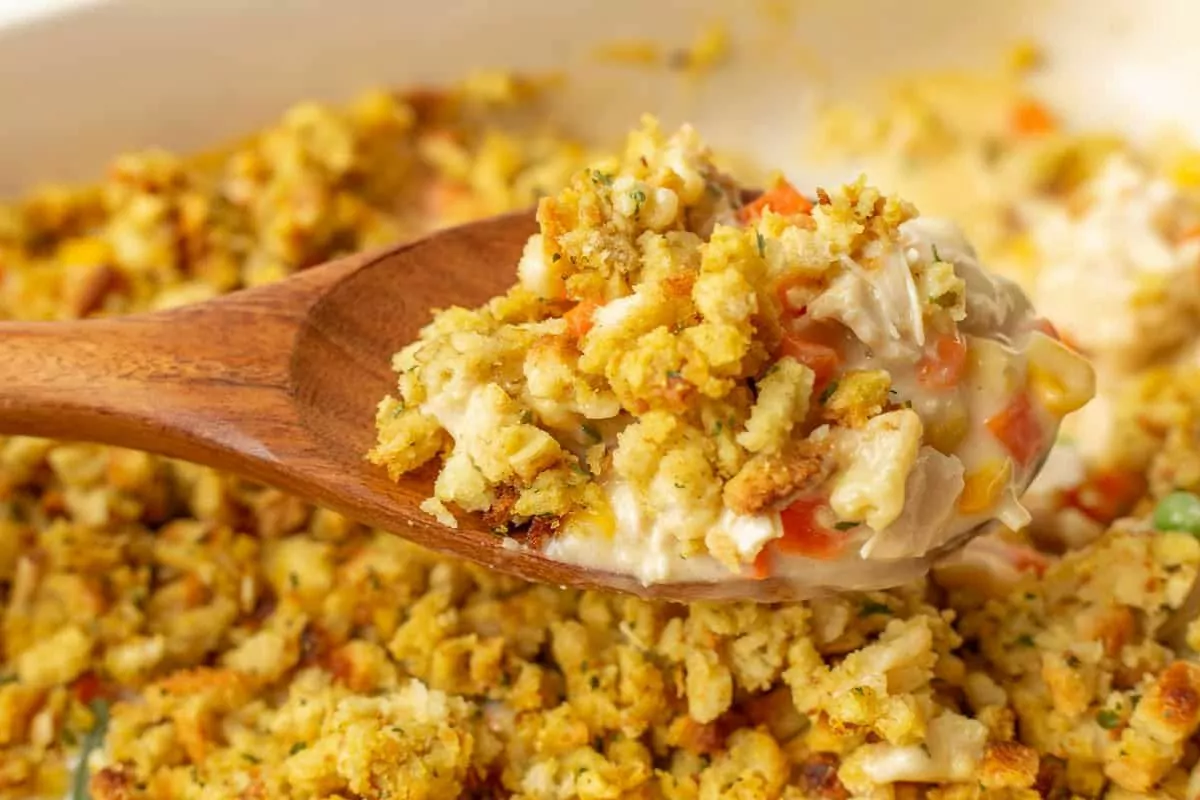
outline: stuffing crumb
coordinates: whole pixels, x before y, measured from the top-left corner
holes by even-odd
[[[1086,471],[1089,483],[1060,491],[1093,535],[1043,553],[1022,535],[987,541],[1002,580],[953,582],[944,574],[885,591],[831,595],[803,603],[672,604],[525,583],[415,546],[248,480],[181,462],[108,447],[17,437],[0,438],[0,581],[4,649],[0,669],[0,798],[64,798],[80,780],[96,800],[212,798],[639,798],[672,800],[909,798],[1188,797],[1195,795],[1196,664],[1170,633],[1200,569],[1200,539],[1154,525],[1156,504],[1177,492],[1197,492],[1195,406],[1189,369],[1159,364],[1120,401],[1120,459]],[[372,92],[343,108],[304,103],[238,146],[198,160],[152,151],[117,158],[98,186],[42,188],[0,207],[0,317],[22,319],[100,316],[188,302],[277,279],[324,259],[469,218],[527,206],[532,196],[565,187],[595,156],[561,135],[516,126],[508,112],[540,92],[537,82],[484,72],[446,91]],[[736,437],[748,430],[758,397],[750,390],[700,402],[686,421],[662,407],[618,433],[603,426],[621,400],[598,380],[582,380],[581,360],[552,328],[490,351],[510,381],[525,375],[533,399],[573,404],[598,433],[572,430],[588,469],[612,459],[633,479],[709,502],[739,475],[746,507],[777,491],[765,459],[780,459],[792,489],[812,470],[832,472],[835,451],[749,453]],[[602,257],[602,282],[627,280],[623,260],[638,252],[674,303],[701,305],[723,326],[692,335],[736,350],[745,307],[720,302],[724,278],[692,281],[693,236],[662,225],[674,201],[648,192],[639,213],[631,184],[623,208],[646,219],[652,235],[598,251],[570,235],[561,246]],[[971,223],[992,219],[970,202],[973,173],[928,145],[952,123],[956,148],[982,154],[984,133],[960,130],[971,117],[894,112],[884,131],[931,181],[942,168],[956,177],[944,196]],[[1031,143],[995,123],[985,131],[1004,164],[1026,149],[1051,150],[1039,171],[992,183],[990,197],[1015,199],[1084,182],[1104,142]],[[551,448],[498,393],[490,406],[529,471],[574,472],[581,455]],[[425,400],[420,382],[398,375],[396,392],[380,411],[395,434],[393,458],[439,423],[410,413]],[[567,499],[543,485],[528,494],[492,495],[480,460],[456,461],[462,503],[552,504]],[[766,245],[766,260],[802,259],[812,239],[798,227]],[[852,389],[828,413],[873,412],[879,388]],[[1020,232],[1000,228],[972,239],[1021,260]],[[684,174],[670,190],[685,204],[716,192]],[[596,342],[655,321],[635,306]],[[450,444],[441,434],[414,443],[411,459],[433,460]],[[541,272],[547,294],[592,282]],[[718,361],[693,375],[713,391],[728,377]],[[757,255],[757,241],[729,236],[724,253]],[[808,284],[797,279],[782,292],[803,301]],[[788,404],[801,397],[804,379],[780,394]],[[644,443],[622,454],[613,437]],[[813,377],[812,403],[830,388]],[[984,117],[1006,106],[990,94]]]

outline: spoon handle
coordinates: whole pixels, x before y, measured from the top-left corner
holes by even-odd
[[[245,292],[245,296],[175,310],[123,318],[66,322],[0,323],[0,432],[126,446],[217,466],[245,469],[247,460],[273,459],[273,439],[293,416],[288,397],[288,352],[298,324],[297,318],[263,301],[270,296]]]

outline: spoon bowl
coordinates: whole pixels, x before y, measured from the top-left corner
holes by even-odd
[[[463,515],[456,530],[443,526],[417,508],[432,492],[434,471],[427,468],[394,481],[364,458],[375,437],[373,421],[377,402],[395,388],[391,355],[415,338],[436,309],[453,305],[476,306],[510,287],[525,240],[537,229],[532,211],[486,219],[372,253],[355,255],[306,270],[284,281],[176,309],[133,316],[84,321],[0,323],[0,432],[130,447],[211,466],[268,483],[367,524],[390,531],[423,546],[532,581],[629,592],[640,596],[682,601],[749,599],[765,602],[800,599],[824,592],[821,586],[798,586],[780,578],[733,578],[719,582],[643,584],[634,577],[555,561],[490,531],[478,517]],[[980,532],[974,530],[941,550],[895,565],[908,574],[925,571],[935,560]]]

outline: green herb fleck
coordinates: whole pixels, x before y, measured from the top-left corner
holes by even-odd
[[[827,402],[837,390],[838,386],[838,381],[833,381],[823,389],[819,397],[819,401],[823,404]]]
[[[1015,645],[1023,647],[1034,647],[1034,640],[1032,635],[1028,634],[1019,635],[1014,642]]]
[[[634,217],[640,216],[641,209],[646,201],[647,197],[644,191],[640,189],[635,189],[630,193],[630,197],[634,200],[635,204]]]
[[[841,521],[834,525],[835,529],[839,531],[848,531],[862,524],[861,521]]]
[[[551,260],[553,264],[561,260],[561,254],[556,252],[556,253],[552,254]]]
[[[713,435],[716,436],[720,434],[722,430],[723,426],[722,421],[718,420],[714,425],[713,430]]]
[[[681,379],[682,377],[681,372],[674,370],[670,370],[666,372],[667,379]]]
[[[593,674],[589,676],[589,684],[593,690],[598,688],[600,684],[600,678],[597,674]]]
[[[251,753],[241,753],[241,757],[248,762],[252,764],[261,764],[261,759]]]
[[[90,708],[95,719],[93,727],[85,737],[79,751],[77,765],[73,776],[71,796],[75,800],[89,800],[90,796],[88,785],[90,776],[88,768],[88,760],[91,752],[101,746],[105,736],[109,720],[109,710],[107,702],[103,699],[97,698],[90,703]]]
[[[869,601],[862,605],[859,611],[858,616],[862,618],[878,615],[889,615],[893,612],[887,604]]]
[[[307,745],[305,742],[295,742],[289,750],[289,755],[294,755],[306,749]]]
[[[532,411],[528,410],[522,412],[520,419],[521,424],[529,424],[533,421],[533,416]]]
[[[298,575],[294,572],[289,572],[288,577],[290,587],[294,590],[298,588],[299,582]]]
[[[929,747],[925,742],[921,742],[919,746],[924,753],[928,757],[933,757]]]
[[[933,256],[935,262],[940,262],[942,261],[936,244],[931,244],[931,248]]]
[[[851,690],[854,695],[859,697],[863,697],[866,695],[866,691],[865,687],[859,686],[854,686]]]
[[[1154,510],[1153,521],[1155,528],[1161,531],[1171,531],[1184,532],[1200,538],[1200,497],[1191,492],[1175,491],[1163,498]]]
[[[382,587],[380,579],[374,569],[369,569],[367,575],[369,584],[373,590],[379,591]]]
[[[765,257],[765,239],[763,235],[760,231],[755,231],[757,247],[760,257]]]
[[[1,686],[17,682],[19,677],[15,674],[8,674],[0,676],[0,686]]]
[[[587,439],[593,443],[597,443],[601,441],[602,437],[595,427],[587,423],[581,424],[581,431]]]
[[[1116,711],[1109,709],[1102,709],[1096,715],[1096,720],[1101,727],[1107,730],[1112,730],[1120,726],[1121,722],[1121,717]]]
[[[593,182],[599,185],[611,186],[613,182],[613,178],[610,174],[597,170],[593,170],[591,176]]]
[[[397,406],[393,410],[391,414],[391,419],[396,419],[400,417],[406,410],[405,406],[403,402],[398,402]]]

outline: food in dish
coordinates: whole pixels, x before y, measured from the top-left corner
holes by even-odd
[[[15,437],[0,438],[0,658],[0,796],[62,799],[78,776],[96,800],[232,797],[308,798],[558,798],[637,797],[671,800],[845,798],[1190,798],[1196,783],[1197,673],[1200,623],[1166,635],[1200,569],[1195,511],[1200,479],[1200,369],[1159,354],[1132,368],[1107,405],[1112,447],[1101,459],[1083,455],[1063,468],[1033,529],[986,538],[987,557],[892,589],[780,604],[675,604],[528,584],[411,545],[265,487],[208,469],[120,449]],[[566,134],[515,125],[513,109],[538,110],[536,88],[509,75],[482,75],[438,92],[374,92],[345,107],[303,103],[251,138],[200,159],[147,151],[125,154],[96,185],[44,187],[0,207],[0,316],[33,319],[100,315],[176,304],[271,280],[332,256],[471,218],[529,206],[540,189],[554,192],[597,155]],[[1120,152],[1197,206],[1200,150],[1140,146],[1106,135],[1057,129],[1035,135],[1013,128],[1010,110],[1031,101],[1024,85],[987,80],[918,80],[895,105],[854,111],[867,127],[893,137],[863,144],[871,176],[928,212],[960,219],[985,263],[1031,286],[1046,259],[1012,212],[1048,202],[1066,208],[1111,152]]]
[[[806,197],[781,178],[759,198],[743,203],[741,188],[717,169],[697,133],[687,126],[668,136],[649,119],[629,137],[623,156],[591,165],[538,207],[539,232],[528,239],[514,288],[480,308],[439,311],[415,342],[395,355],[400,390],[380,403],[373,460],[396,477],[439,457],[443,461],[427,511],[454,526],[451,509],[484,514],[497,530],[562,561],[635,575],[644,582],[778,576],[804,586],[861,589],[900,584],[923,572],[923,559],[992,520],[1016,531],[1029,521],[1018,499],[1054,439],[1060,419],[1092,398],[1092,368],[1040,319],[1016,284],[987,273],[953,222],[919,216],[912,205],[859,182]]]

